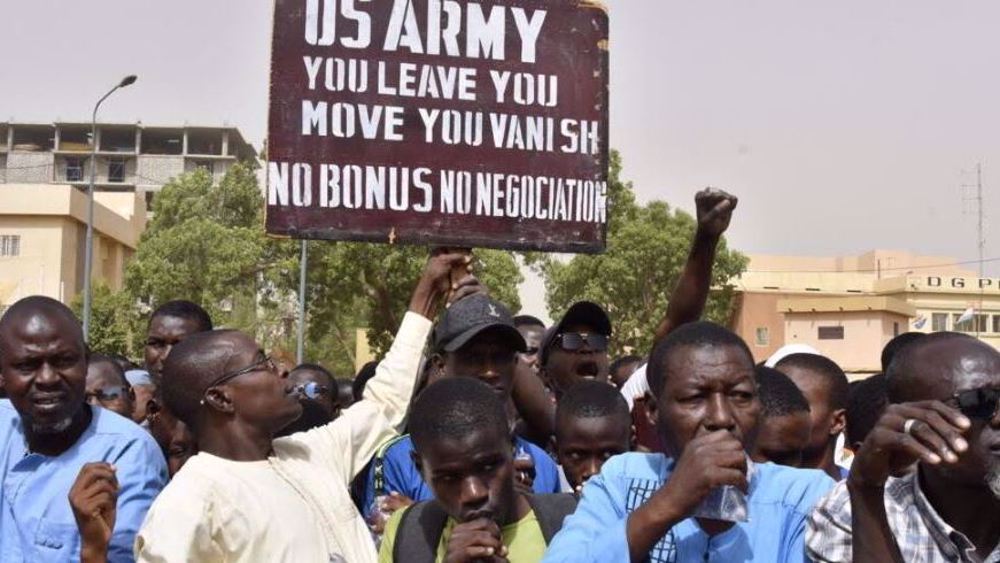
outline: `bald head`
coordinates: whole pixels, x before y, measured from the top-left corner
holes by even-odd
[[[951,332],[941,332],[928,335],[908,345],[895,357],[887,373],[889,403],[897,403],[927,400],[942,400],[961,389],[985,385],[998,378],[1000,371],[1000,353],[991,346],[969,335]]]
[[[164,366],[163,393],[167,408],[192,429],[202,451],[222,456],[236,442],[249,436],[274,435],[302,415],[302,409],[295,386],[279,373],[275,365],[250,336],[237,331],[214,331],[194,334],[177,344],[167,358]]]
[[[0,347],[7,340],[6,336],[13,330],[22,331],[31,330],[29,325],[36,324],[43,318],[48,323],[57,324],[61,332],[69,339],[77,341],[82,349],[85,341],[81,324],[72,311],[66,306],[57,300],[44,296],[31,296],[22,299],[11,305],[0,319]]]
[[[225,373],[234,354],[239,348],[253,342],[249,336],[234,330],[219,330],[193,334],[176,345],[164,362],[162,392],[166,406],[176,417],[190,426],[195,427],[195,414],[206,390],[214,380]]]

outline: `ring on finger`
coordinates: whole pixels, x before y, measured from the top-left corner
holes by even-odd
[[[911,418],[905,420],[903,427],[903,432],[908,435],[912,435],[913,428],[917,421],[916,419]]]

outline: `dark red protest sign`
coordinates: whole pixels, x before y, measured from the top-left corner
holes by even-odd
[[[267,231],[275,236],[581,252],[602,251],[605,238],[608,154],[608,18],[603,6],[588,0],[514,0],[474,2],[462,0],[275,0],[267,168]]]

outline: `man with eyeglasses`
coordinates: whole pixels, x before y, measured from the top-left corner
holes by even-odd
[[[165,462],[152,438],[135,423],[101,408],[94,408],[85,402],[88,354],[80,323],[66,306],[48,297],[32,296],[13,303],[0,320],[0,380],[10,399],[0,401],[0,557],[2,562],[133,561],[132,543],[148,508],[167,481]],[[87,494],[70,496],[78,488]]]
[[[87,365],[86,386],[85,396],[88,403],[95,406],[100,406],[127,418],[132,418],[134,408],[135,396],[119,364],[108,356],[101,354],[91,354]]]
[[[365,390],[363,399],[344,411],[341,417],[322,427],[274,440],[275,435],[302,414],[298,387],[283,376],[250,336],[231,330],[194,334],[176,345],[164,364],[163,393],[168,409],[192,428],[200,452],[191,458],[155,502],[136,540],[136,554],[140,561],[281,561],[374,563],[378,558],[368,529],[349,496],[348,485],[382,443],[399,434],[415,384],[423,349],[435,314],[449,296],[454,300],[481,289],[471,272],[452,282],[452,272],[471,270],[469,253],[438,250],[431,254],[394,341]]]
[[[817,562],[893,563],[912,562],[997,563],[1000,557],[1000,351],[968,335],[944,332],[928,335],[906,346],[890,364],[887,375],[889,405],[856,454],[850,475],[817,505],[810,519],[806,540],[808,557]]]

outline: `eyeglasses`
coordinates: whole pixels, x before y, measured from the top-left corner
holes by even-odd
[[[264,370],[277,374],[277,368],[271,357],[264,355],[262,359],[246,367],[224,374],[212,382],[206,389],[212,388],[227,382],[239,376],[257,371]]]
[[[85,392],[85,400],[89,402],[92,399],[102,402],[116,400],[125,396],[129,390],[124,386],[111,386],[93,391]]]
[[[998,403],[1000,403],[1000,389],[990,388],[979,388],[960,392],[953,395],[953,399],[957,402],[958,407],[961,412],[968,417],[973,419],[988,420],[992,419],[998,412]]]
[[[602,352],[607,350],[609,339],[607,335],[589,333],[567,332],[562,333],[557,336],[561,348],[566,351],[576,351],[582,349],[585,345],[595,352]]]

